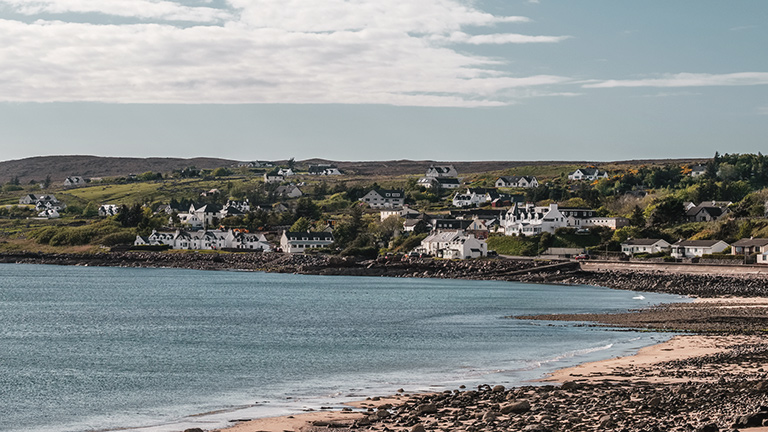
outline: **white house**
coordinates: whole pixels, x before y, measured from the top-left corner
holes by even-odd
[[[276,172],[266,172],[268,173],[264,173],[263,177],[265,183],[279,183],[283,181],[284,181],[284,176],[281,175]]]
[[[568,174],[568,180],[588,180],[593,181],[602,178],[608,179],[609,177],[607,173],[596,168],[582,168]]]
[[[425,175],[427,177],[456,177],[459,175],[453,165],[441,166],[431,165],[428,169]]]
[[[271,247],[263,233],[249,233],[237,230],[229,230],[225,231],[215,230],[185,231],[181,230],[171,231],[155,231],[147,237],[137,236],[134,245],[167,245],[173,249],[194,250],[239,249],[270,251]]]
[[[629,239],[621,244],[621,248],[623,253],[630,256],[641,253],[646,253],[650,254],[670,251],[670,244],[666,241],[662,239]]]
[[[536,178],[532,176],[502,176],[504,177],[499,177],[495,183],[495,186],[498,188],[504,187],[505,188],[535,188],[539,186],[539,184]]]
[[[402,208],[396,209],[384,209],[380,211],[380,220],[383,221],[392,216],[406,218],[418,216],[421,213],[406,206]]]
[[[332,244],[334,240],[331,232],[292,232],[284,231],[282,235],[280,244],[283,252],[288,253],[303,253],[309,249],[326,247]]]
[[[285,177],[291,176],[295,175],[294,171],[290,168],[280,168],[277,173],[279,175]]]
[[[275,194],[287,198],[298,198],[303,196],[303,192],[295,185],[284,185],[282,186],[278,186],[275,190]]]
[[[485,241],[477,239],[473,234],[466,234],[462,231],[447,231],[433,233],[426,237],[416,251],[420,253],[427,253],[433,256],[451,259],[460,259],[475,258],[487,256],[487,245]]]
[[[691,207],[692,203],[686,203],[686,212],[685,217],[688,222],[706,222],[718,220],[730,212],[728,207],[732,202],[722,202],[712,201],[710,202],[703,202],[698,205]]]
[[[38,214],[38,218],[39,217],[51,219],[60,217],[60,215],[57,209],[51,208],[43,211]]]
[[[247,213],[250,211],[251,207],[248,199],[247,198],[243,201],[232,200],[228,200],[224,207],[227,208],[233,207],[238,209],[239,210],[243,213]]]
[[[764,238],[743,238],[731,244],[732,249],[731,252],[732,255],[743,255],[760,254],[768,251],[768,239]]]
[[[720,240],[681,240],[671,245],[671,256],[678,258],[683,258],[700,257],[704,255],[722,252],[729,247],[729,244]]]
[[[104,217],[117,215],[120,211],[120,206],[119,206],[112,204],[104,204],[99,207],[98,212],[99,216]]]
[[[375,209],[390,208],[401,208],[404,204],[404,191],[400,190],[390,190],[380,189],[376,190],[372,190],[363,197],[358,200],[365,203]]]
[[[72,187],[81,186],[86,184],[86,180],[82,177],[78,176],[71,176],[66,178],[63,184],[64,187]]]
[[[703,175],[706,174],[707,169],[707,165],[695,165],[691,167],[691,171],[690,176],[693,178],[695,178]]]
[[[181,224],[186,225],[192,227],[203,227],[203,222],[196,214],[192,213],[193,214],[187,213],[179,213],[178,216]]]
[[[540,234],[544,232],[554,233],[556,229],[565,227],[580,228],[595,226],[604,226],[614,229],[629,225],[628,219],[620,217],[605,217],[597,216],[594,210],[582,208],[560,208],[555,202],[546,207],[537,207],[531,204],[522,205],[515,203],[507,212],[501,223],[506,235],[521,235],[530,236]]]

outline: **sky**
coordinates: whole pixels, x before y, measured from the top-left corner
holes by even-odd
[[[239,160],[309,159],[354,160],[612,160],[710,157],[715,153],[755,153],[766,149],[768,141],[768,1],[760,0],[49,0],[0,0],[0,160],[67,154],[138,157],[217,157]]]

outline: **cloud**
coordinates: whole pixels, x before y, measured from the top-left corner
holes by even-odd
[[[719,74],[686,73],[674,74],[666,74],[659,78],[653,78],[634,80],[610,80],[589,82],[583,85],[584,88],[605,88],[628,87],[692,87],[715,86],[738,86],[761,85],[768,84],[768,73],[764,72],[741,72],[743,73]]]
[[[548,43],[555,43],[563,41],[570,38],[570,36],[534,36],[518,34],[495,34],[471,35],[461,32],[455,32],[447,37],[437,36],[432,40],[443,41],[447,41],[453,43],[463,43],[476,45],[487,44],[501,44]]]
[[[0,0],[0,5],[5,4],[17,13],[25,15],[77,13],[96,13],[106,15],[144,19],[157,19],[173,21],[206,22],[220,22],[230,17],[229,13],[220,9],[205,7],[194,7],[184,6],[172,1],[132,0]]]
[[[34,17],[34,13],[95,12],[144,19],[140,24],[108,25],[100,22],[32,21],[0,20],[0,87],[0,101],[89,101],[129,103],[312,103],[375,104],[427,106],[496,106],[514,103],[512,89],[548,88],[570,82],[569,78],[550,75],[520,76],[502,71],[505,62],[454,48],[457,43],[471,44],[530,43],[556,43],[566,38],[558,36],[530,36],[502,33],[471,36],[461,31],[465,27],[492,27],[500,23],[525,23],[529,18],[491,15],[454,0],[394,0],[384,3],[372,0],[343,1],[339,0],[230,0],[226,9],[184,6],[172,1],[129,0],[141,6],[117,12],[106,1],[68,0],[0,0]],[[206,25],[179,26],[175,21],[198,21]]]

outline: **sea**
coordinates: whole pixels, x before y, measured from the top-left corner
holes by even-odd
[[[494,281],[301,275],[251,272],[0,264],[0,431],[37,432],[123,431],[164,432],[194,427],[209,429],[225,426],[232,420],[280,415],[330,407],[371,396],[392,394],[401,388],[410,393],[474,387],[482,384],[531,385],[553,370],[585,362],[630,354],[642,347],[667,340],[671,334],[608,329],[577,323],[507,319],[512,315],[591,312],[616,312],[672,301],[689,301],[678,296],[615,290],[600,287],[551,285]]]

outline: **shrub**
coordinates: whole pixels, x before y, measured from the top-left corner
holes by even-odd
[[[124,244],[131,244],[136,240],[136,235],[131,231],[124,231],[120,232],[116,232],[105,236],[98,242],[101,244],[107,246],[112,246]]]

